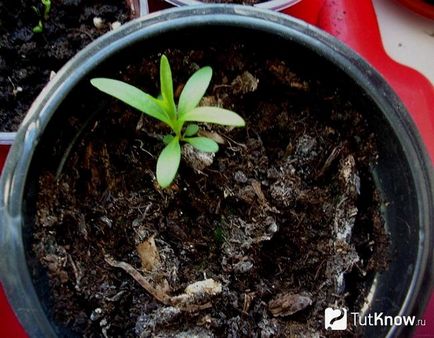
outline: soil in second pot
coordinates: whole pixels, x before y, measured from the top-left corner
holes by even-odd
[[[129,11],[124,1],[118,0],[52,0],[48,16],[44,19],[44,7],[41,0],[2,0],[0,4],[0,132],[9,131],[16,131],[31,104],[42,89],[48,82],[53,72],[57,72],[66,62],[85,46],[102,34],[110,30],[110,24],[114,22],[124,23],[129,17]],[[34,27],[38,26],[39,19],[43,27],[41,32],[33,32]],[[94,24],[94,18],[100,18],[103,22],[96,28]]]
[[[328,306],[346,307],[352,312],[360,309],[371,285],[373,275],[386,267],[388,241],[380,211],[381,202],[374,185],[371,172],[377,157],[375,139],[364,115],[372,106],[352,102],[348,83],[336,81],[340,74],[322,75],[306,67],[298,67],[285,57],[270,58],[244,45],[232,45],[185,51],[174,49],[164,51],[171,62],[177,96],[188,78],[199,66],[212,65],[214,73],[212,83],[202,103],[232,109],[245,118],[246,128],[230,128],[202,125],[200,132],[220,142],[220,151],[212,156],[185,147],[178,177],[170,189],[159,190],[154,177],[156,160],[163,147],[161,136],[168,132],[166,127],[119,102],[95,91],[87,101],[82,95],[81,110],[100,112],[83,129],[75,116],[62,121],[65,131],[55,144],[40,150],[50,161],[39,160],[42,167],[37,189],[36,220],[32,237],[31,267],[37,289],[51,319],[60,329],[61,335],[74,334],[87,337],[301,337],[317,337],[325,335],[323,313]],[[159,54],[134,61],[114,75],[154,95],[158,93]],[[65,151],[78,130],[82,134],[70,153]],[[351,328],[335,335],[353,336],[357,333]],[[66,157],[66,165],[57,166]]]
[[[204,3],[230,3],[237,4],[250,5],[254,5],[258,3],[269,1],[269,0],[229,0],[200,0]]]

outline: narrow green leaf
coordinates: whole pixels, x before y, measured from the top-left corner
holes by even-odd
[[[214,153],[218,151],[219,147],[217,143],[213,140],[205,137],[196,137],[192,138],[186,138],[183,140],[187,142],[197,149],[203,152],[210,152]]]
[[[32,6],[33,11],[34,11],[39,18],[40,14],[39,10],[36,6]]]
[[[168,135],[170,134],[166,135],[163,138],[163,143],[167,145],[168,144],[173,140],[174,136],[172,135]]]
[[[51,9],[51,0],[41,0],[41,1],[44,6],[44,19],[47,20],[48,20],[50,11]]]
[[[166,105],[169,113],[170,118],[173,120],[176,118],[176,109],[174,101],[172,75],[170,65],[167,57],[163,54],[160,60],[160,78],[161,94]]]
[[[184,132],[184,136],[190,137],[196,135],[199,130],[199,126],[195,124],[191,124],[187,126]]]
[[[212,69],[208,66],[200,69],[193,74],[189,79],[185,85],[180,95],[178,106],[178,113],[180,117],[197,106],[204,95],[208,87],[212,77]]]
[[[150,95],[135,87],[122,81],[105,78],[95,78],[90,81],[92,85],[101,91],[112,96],[137,109],[144,113],[165,123],[170,126],[171,122],[158,101]]]
[[[181,156],[181,150],[179,140],[176,136],[163,150],[160,155],[157,162],[156,170],[156,174],[157,180],[160,186],[164,188],[168,187],[173,181],[177,173],[179,167]]]
[[[232,111],[216,107],[198,107],[184,114],[181,120],[186,121],[191,121],[212,123],[217,124],[231,126],[245,126],[245,122],[241,116]]]
[[[43,31],[43,25],[41,20],[39,20],[38,25],[37,25],[32,29],[33,33],[42,33]]]

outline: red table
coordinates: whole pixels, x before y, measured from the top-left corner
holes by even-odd
[[[382,74],[398,94],[409,111],[418,127],[432,160],[434,161],[434,86],[423,76],[417,72],[392,60],[384,50],[379,31],[377,19],[371,0],[304,0],[284,12],[285,13],[302,19],[330,33],[351,47],[367,60]],[[9,305],[0,287],[0,338],[21,338],[26,336]],[[414,337],[434,337],[434,296],[433,294],[423,317],[426,321],[426,326],[417,328]],[[0,145],[0,168],[2,168],[9,146]],[[166,7],[150,3],[150,8]]]

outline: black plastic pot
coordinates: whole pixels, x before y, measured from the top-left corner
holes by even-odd
[[[414,124],[398,98],[375,70],[352,51],[327,34],[305,23],[280,14],[248,7],[224,5],[208,5],[199,7],[187,7],[165,11],[129,23],[94,42],[81,52],[59,71],[55,79],[38,97],[19,131],[6,163],[0,186],[1,196],[0,268],[1,280],[8,298],[22,324],[31,337],[56,337],[56,332],[44,311],[27,267],[25,234],[33,227],[26,212],[38,158],[47,140],[46,135],[56,130],[56,122],[67,117],[57,115],[58,109],[79,85],[86,90],[89,76],[100,67],[104,67],[131,51],[146,53],[186,42],[197,46],[221,39],[241,39],[256,43],[258,49],[273,49],[292,56],[301,62],[310,62],[306,67],[319,63],[324,67],[328,67],[350,82],[358,93],[357,97],[371,107],[371,116],[366,116],[378,137],[379,155],[378,164],[373,170],[377,186],[387,204],[384,213],[387,228],[391,236],[391,261],[388,270],[376,276],[363,313],[383,312],[388,315],[420,315],[431,292],[433,279],[434,207],[433,198],[434,186],[432,166]],[[366,327],[364,335],[370,337],[408,335],[411,328],[394,327]]]

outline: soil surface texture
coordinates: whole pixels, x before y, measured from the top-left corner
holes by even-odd
[[[246,119],[246,128],[229,128],[201,124],[201,133],[220,142],[220,150],[213,157],[184,146],[179,175],[170,189],[160,190],[155,181],[156,160],[163,147],[162,136],[169,132],[166,127],[122,103],[96,91],[87,105],[99,99],[101,112],[83,128],[73,116],[65,122],[71,134],[81,132],[80,138],[60,137],[55,145],[43,151],[50,159],[66,159],[65,166],[43,164],[37,190],[36,221],[32,240],[33,274],[50,317],[63,335],[99,337],[320,337],[325,335],[323,316],[325,307],[338,306],[359,311],[371,285],[374,274],[387,266],[388,239],[380,212],[381,201],[374,185],[371,171],[377,159],[376,142],[364,116],[370,106],[359,106],[348,97],[344,88],[334,87],[313,72],[305,74],[283,57],[270,58],[253,52],[243,45],[185,51],[174,49],[164,51],[171,63],[176,96],[190,75],[201,66],[211,65],[215,74],[202,104],[217,105],[236,111]],[[159,55],[154,54],[122,68],[115,76],[156,96],[159,86]],[[350,327],[348,331],[332,334],[338,336],[361,334]]]
[[[1,0],[0,5],[0,132],[17,130],[31,104],[50,79],[71,57],[96,38],[111,29],[111,24],[115,22],[123,23],[129,19],[129,12],[124,0],[52,0],[49,12],[45,14],[45,7],[40,0]]]

